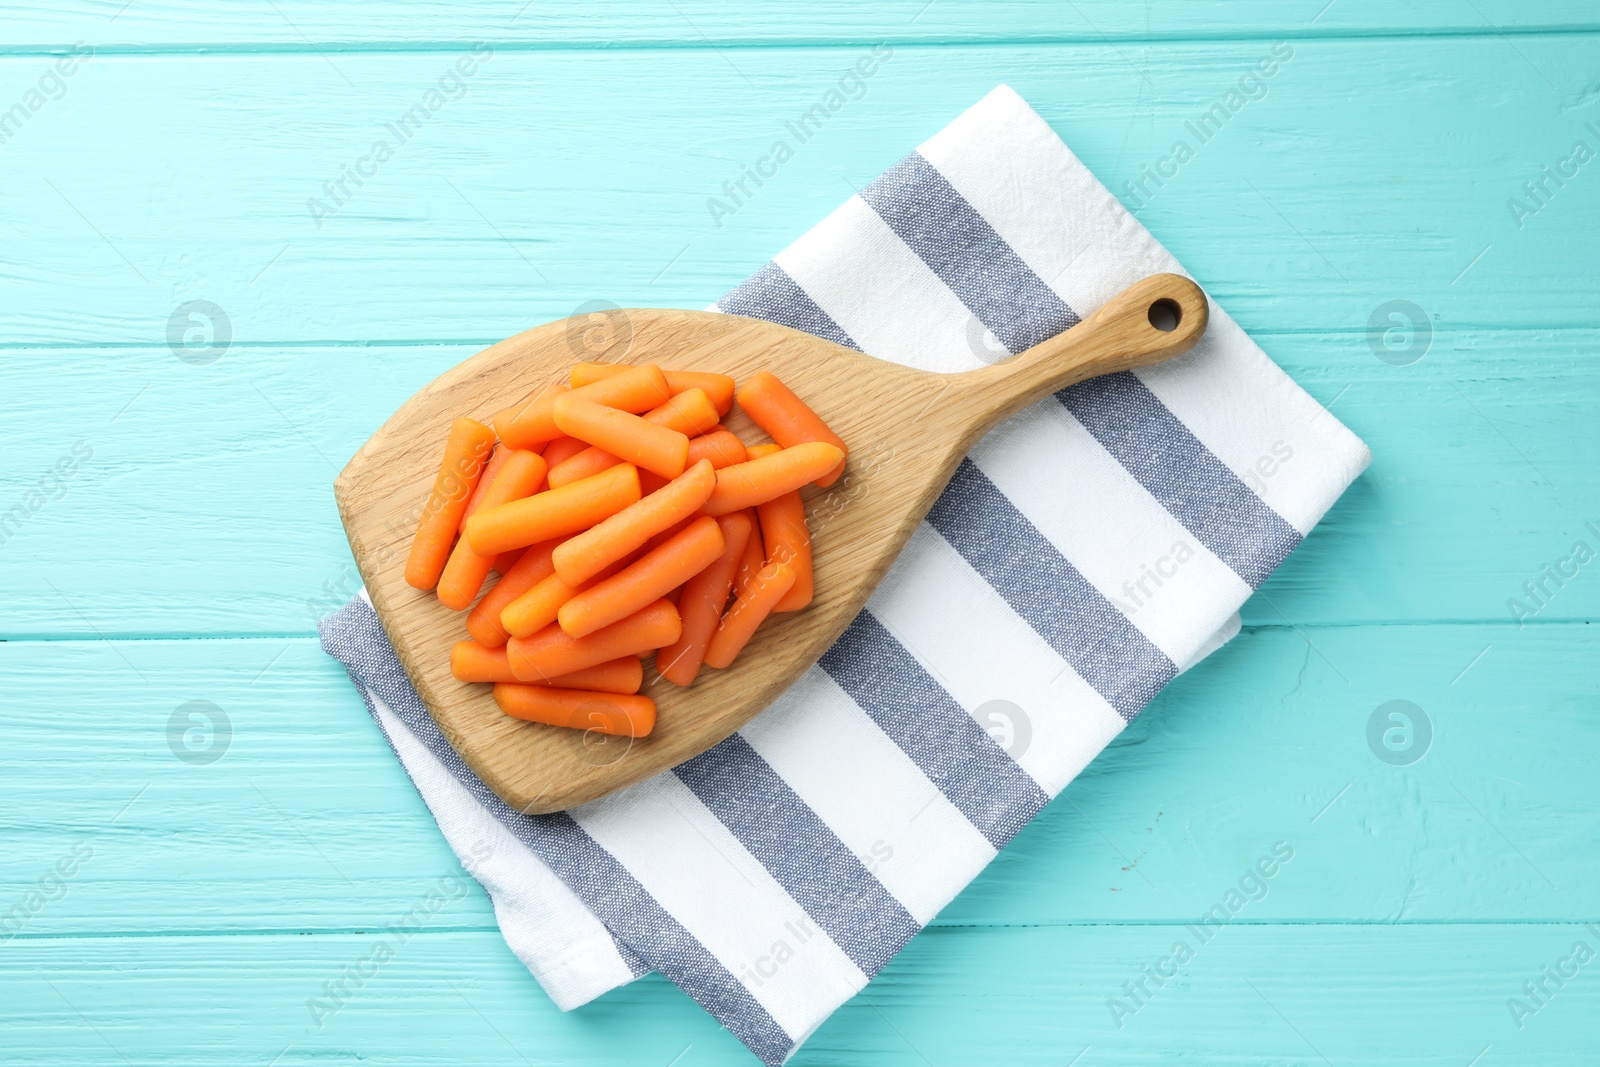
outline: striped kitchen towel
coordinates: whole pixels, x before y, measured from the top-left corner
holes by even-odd
[[[1188,355],[1158,367],[1086,381],[1032,407],[995,430],[968,456],[866,609],[804,679],[737,735],[668,773],[567,813],[533,817],[512,812],[469,772],[424,711],[364,597],[323,622],[323,646],[344,664],[460,859],[488,890],[507,942],[563,1009],[654,969],[679,985],[767,1064],[778,1064],[872,977],[1179,672],[1237,633],[1237,608],[1301,540],[1369,461],[1365,446],[1280,371],[1231,319],[1213,306],[1208,336]],[[718,302],[720,311],[777,321],[893,361],[949,372],[993,362],[1072,326],[1134,280],[1180,267],[1012,90],[1001,86]]]

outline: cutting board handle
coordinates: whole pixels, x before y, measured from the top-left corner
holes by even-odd
[[[953,376],[961,387],[951,391],[967,411],[985,413],[984,429],[1050,394],[1085,379],[1158,363],[1187,351],[1202,337],[1208,322],[1208,302],[1202,290],[1189,278],[1169,273],[1150,276],[1126,288],[1081,323],[1001,363]]]

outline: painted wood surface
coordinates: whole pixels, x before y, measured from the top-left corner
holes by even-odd
[[[1075,0],[1067,5],[1040,0],[999,0],[982,6],[923,0],[889,0],[868,6],[837,0],[817,0],[801,8],[769,1],[735,6],[704,0],[678,0],[666,6],[635,0],[608,4],[603,19],[584,3],[501,0],[463,5],[441,0],[400,0],[380,6],[315,4],[312,0],[277,0],[267,12],[184,0],[67,0],[44,7],[7,0],[0,8],[11,50],[44,49],[85,38],[135,49],[167,52],[176,44],[211,51],[237,48],[384,47],[415,51],[419,46],[485,38],[546,50],[627,45],[699,45],[708,41],[751,44],[827,43],[845,40],[1005,41],[1028,40],[1102,42],[1170,37],[1196,39],[1302,36],[1449,34],[1523,34],[1600,28],[1600,16],[1583,0],[1563,0],[1535,5],[1509,0],[1477,0],[1465,5],[1445,0],[1298,0],[1282,5],[1246,0],[1153,4],[1132,10],[1117,0]]]
[[[0,632],[0,912],[22,904],[24,920],[0,950],[0,1059],[8,1063],[750,1063],[747,1053],[668,983],[649,978],[567,1016],[556,1012],[499,939],[481,890],[460,894],[320,1029],[306,1004],[420,898],[461,872],[338,667],[317,650],[313,624],[357,586],[331,501],[331,477],[389,412],[423,382],[490,342],[593,301],[700,308],[998,82],[1013,84],[1287,370],[1373,446],[1374,465],[1247,607],[1242,637],[1172,685],[892,966],[802,1049],[795,1063],[1426,1063],[1592,1063],[1600,963],[1589,963],[1516,1024],[1506,1004],[1583,942],[1600,952],[1595,563],[1551,581],[1579,539],[1600,550],[1600,403],[1596,164],[1549,182],[1580,140],[1600,151],[1600,23],[1591,4],[1306,2],[725,5],[453,3],[205,5],[169,0],[0,6],[0,113],[37,87],[45,101],[0,149]],[[706,204],[877,40],[895,56],[773,179],[717,225]],[[307,206],[480,40],[495,50],[437,115],[318,226]],[[1279,840],[1295,850],[1264,894],[1137,1004],[1124,992]],[[1294,56],[1159,187],[1142,168],[1170,168],[1173,142],[1281,39]],[[1378,760],[1367,738],[1375,708],[1411,700],[1432,725],[1426,757],[1403,767]],[[224,310],[229,338],[210,363],[179,360],[166,341],[176,308],[200,299]],[[75,40],[95,49],[60,85],[39,82]],[[227,714],[228,732],[188,733],[196,700]],[[29,897],[63,856],[78,860],[62,887]]]

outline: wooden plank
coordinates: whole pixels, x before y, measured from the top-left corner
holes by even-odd
[[[539,48],[731,44],[764,45],[820,41],[1067,41],[1083,43],[1178,38],[1454,33],[1524,33],[1596,28],[1595,10],[1578,0],[1528,6],[1511,0],[1482,0],[1465,6],[1441,0],[1349,0],[1272,5],[1246,0],[1149,6],[1134,11],[1114,0],[1082,0],[1066,5],[1027,0],[1001,0],[980,6],[889,0],[866,7],[828,0],[807,4],[803,10],[774,4],[732,7],[703,0],[664,6],[631,0],[607,6],[603,23],[581,4],[512,1],[464,6],[436,0],[404,0],[377,11],[284,0],[265,13],[237,11],[187,0],[143,0],[125,7],[120,0],[71,0],[47,7],[9,2],[0,6],[0,20],[8,27],[6,51],[47,47],[84,39],[109,47],[149,50],[252,48],[277,49],[395,47],[480,40]]]
[[[424,340],[491,342],[601,297],[625,305],[704,306],[1003,79],[1009,80],[1249,330],[1366,330],[1373,314],[1393,299],[1416,303],[1434,326],[1593,326],[1600,265],[1587,251],[1600,202],[1581,191],[1584,168],[1519,227],[1506,203],[1587,138],[1594,36],[1443,38],[1424,50],[1402,39],[1302,41],[1256,99],[1201,144],[1187,126],[1271,53],[1268,42],[1158,43],[1130,52],[1101,46],[897,47],[854,99],[802,144],[785,127],[819,101],[868,47],[774,48],[739,54],[744,74],[703,50],[498,52],[403,143],[387,126],[427,100],[457,53],[181,57],[167,62],[107,54],[80,64],[64,98],[48,102],[4,145],[5,265],[11,297],[0,311],[0,333],[11,345],[156,344],[207,324],[178,309],[197,299],[225,309],[234,343]],[[708,203],[786,137],[795,156],[728,215],[714,215]],[[0,59],[0,79],[25,87],[49,69],[42,57]],[[1177,170],[1159,189],[1142,176],[1147,165]],[[1179,168],[1169,157],[1177,140],[1192,142],[1193,157]],[[380,137],[397,144],[381,167],[368,153]],[[357,188],[343,173],[356,163],[375,172]],[[323,183],[345,183],[337,204]]]
[[[5,776],[4,908],[6,914],[62,858],[85,846],[90,852],[64,894],[9,928],[22,937],[85,929],[133,934],[158,930],[361,929],[389,919],[411,898],[459,867],[338,664],[304,638],[294,640],[220,641],[7,642],[0,649],[8,695],[4,729],[10,745]],[[450,923],[492,929],[492,912],[481,893],[451,909]]]
[[[237,347],[207,367],[184,364],[164,348],[7,352],[7,386],[0,394],[0,428],[13,474],[0,487],[0,636],[236,634],[312,634],[315,619],[334,610],[361,586],[332,504],[332,478],[364,440],[417,388],[473,352],[471,346]],[[1559,587],[1543,576],[1581,540],[1600,550],[1600,513],[1584,504],[1600,433],[1590,414],[1600,402],[1600,382],[1593,373],[1600,331],[1447,331],[1436,335],[1426,359],[1400,368],[1375,358],[1362,337],[1342,333],[1261,335],[1260,340],[1286,370],[1372,445],[1374,465],[1245,609],[1247,623],[1269,625],[1438,620],[1514,621],[1509,600],[1537,609],[1530,622],[1589,619],[1600,613],[1600,583],[1585,569]],[[94,391],[63,406],[63,382],[94,381]],[[65,478],[49,474],[76,449],[91,453]],[[1537,602],[1524,589],[1528,582],[1544,583]],[[1512,371],[1509,354],[1519,354],[1527,371]]]
[[[1221,1064],[1416,1063],[1446,1065],[1504,1062],[1586,1067],[1593,1062],[1592,1022],[1600,1002],[1591,959],[1516,1027],[1506,1003],[1581,944],[1600,949],[1596,928],[1571,924],[1240,926],[1218,929],[1204,945],[1181,929],[1105,926],[940,929],[918,937],[870,986],[828,1021],[791,1063],[908,1066],[978,1062],[1058,1067],[1078,1056],[1080,1064],[1150,1064],[1190,1059]],[[8,966],[0,975],[0,1046],[9,1064],[260,1065],[315,1067],[336,1058],[399,1064],[669,1064],[748,1066],[750,1053],[664,980],[650,976],[569,1014],[558,1013],[494,934],[425,930],[402,942],[393,934],[190,938],[66,939],[7,944]],[[1159,987],[1143,977],[1187,935],[1193,958]],[[1117,1027],[1108,1002],[1142,979],[1149,994]],[[391,955],[374,965],[381,942]],[[347,996],[324,985],[343,981]]]
[[[1190,923],[1213,907],[1280,840],[1296,852],[1242,922],[1594,921],[1600,855],[1572,844],[1570,828],[1600,820],[1600,788],[1582,760],[1551,760],[1551,754],[1592,752],[1600,736],[1600,681],[1570,665],[1593,660],[1599,638],[1584,624],[1531,627],[1441,625],[1255,630],[1177,681],[939,917],[939,924]],[[71,936],[361,930],[390,920],[441,878],[460,870],[340,668],[308,639],[285,640],[8,642],[0,645],[0,676],[6,678],[5,753],[0,795],[9,847],[0,854],[0,914],[19,901],[55,861],[83,842],[93,850],[61,897],[28,916],[18,939]],[[1368,719],[1392,699],[1412,700],[1430,720],[1433,740],[1421,761],[1403,767],[1380,761],[1367,744]],[[206,753],[221,735],[179,709],[198,699],[223,710],[232,732],[214,763],[185,762],[177,753]],[[488,905],[478,890],[448,913],[450,927],[493,929]]]

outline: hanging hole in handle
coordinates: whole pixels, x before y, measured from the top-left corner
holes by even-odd
[[[1169,298],[1163,298],[1155,301],[1150,305],[1147,315],[1148,320],[1155,329],[1162,332],[1174,332],[1182,321],[1182,311],[1177,302]]]

